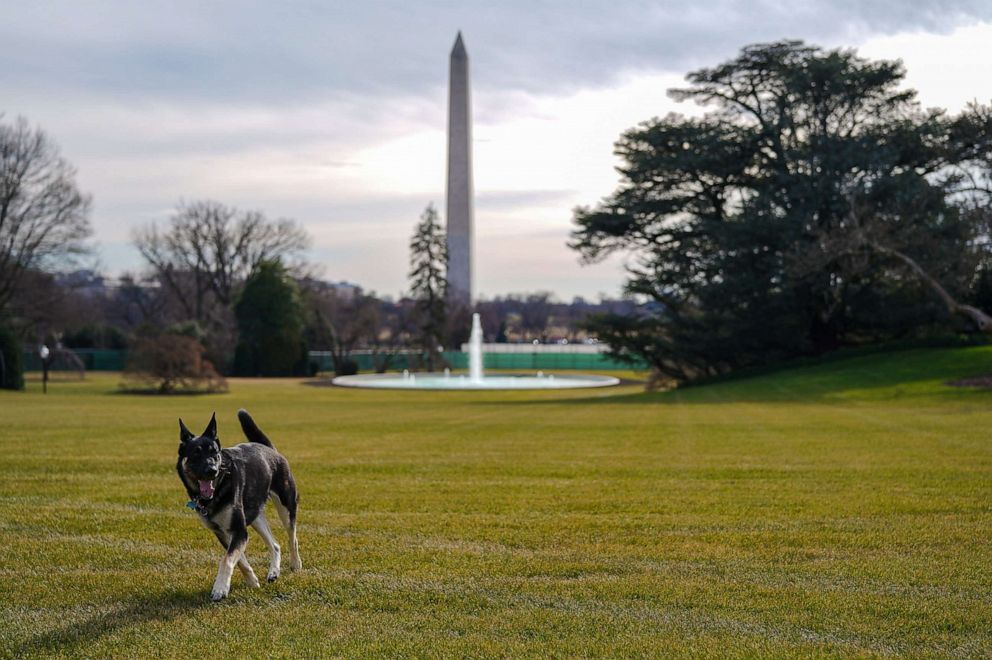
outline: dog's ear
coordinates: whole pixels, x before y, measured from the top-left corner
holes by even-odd
[[[194,438],[194,436],[185,425],[181,418],[179,419],[180,435],[180,442],[185,443]]]
[[[211,419],[203,433],[202,436],[211,438],[217,441],[217,430],[216,415],[217,414],[213,413]]]

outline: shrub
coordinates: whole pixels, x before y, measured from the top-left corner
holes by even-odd
[[[164,394],[186,392],[219,392],[228,390],[226,381],[216,370],[210,361],[203,358],[204,348],[201,343],[191,337],[168,333],[139,340],[129,355],[128,365],[124,373],[124,389],[131,391],[143,391]]]

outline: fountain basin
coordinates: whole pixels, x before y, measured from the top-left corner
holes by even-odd
[[[474,378],[463,375],[427,372],[410,374],[367,374],[335,377],[332,381],[333,385],[345,387],[387,389],[460,390],[550,390],[606,387],[618,385],[620,380],[614,377],[583,374],[579,375],[493,375]]]
[[[488,376],[484,375],[482,344],[483,333],[479,313],[474,313],[469,342],[469,375],[453,374],[446,368],[443,373],[430,372],[418,374],[405,370],[400,374],[377,374],[340,376],[333,379],[332,384],[345,387],[412,390],[550,390],[607,387],[619,384],[619,379],[613,377],[583,374],[567,375],[545,374],[539,371],[534,375],[504,375]]]

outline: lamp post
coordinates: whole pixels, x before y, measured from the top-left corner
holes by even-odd
[[[40,357],[43,369],[43,393],[47,395],[47,384],[49,376],[49,370],[51,355],[51,351],[46,345],[42,344],[39,348],[39,357]]]

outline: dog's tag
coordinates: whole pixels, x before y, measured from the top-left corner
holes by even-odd
[[[196,503],[191,500],[187,502],[186,507],[195,511],[197,508]]]

